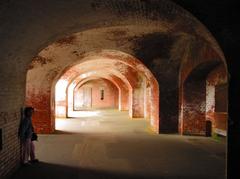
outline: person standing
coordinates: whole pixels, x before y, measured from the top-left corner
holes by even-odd
[[[38,162],[38,159],[36,159],[35,154],[35,147],[33,141],[32,141],[34,130],[32,123],[32,117],[34,110],[34,108],[32,107],[26,107],[24,110],[24,116],[20,123],[19,134],[22,146],[22,161],[23,165],[29,165],[29,164]],[[30,157],[30,161],[29,159]]]

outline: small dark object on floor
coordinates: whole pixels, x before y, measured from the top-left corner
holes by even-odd
[[[39,160],[37,159],[33,159],[35,160],[30,160],[30,163],[39,163]]]
[[[38,140],[38,136],[35,132],[34,134],[33,132],[31,140],[33,141],[37,141]]]
[[[31,166],[31,163],[29,162],[25,163],[22,163],[22,166],[27,167],[27,166]]]

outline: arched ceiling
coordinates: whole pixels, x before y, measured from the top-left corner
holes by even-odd
[[[121,88],[123,88],[123,86],[120,86],[123,84],[120,84],[113,80],[106,77],[96,76],[91,76],[93,77],[89,77],[82,80],[78,82],[78,83],[73,90],[74,93],[78,91],[82,86],[91,81],[98,80],[105,80],[113,84],[118,90],[119,91],[121,91]]]
[[[94,74],[87,75],[83,78],[79,78],[74,81],[76,81],[76,85],[75,89],[78,89],[82,84],[83,83],[91,79],[96,79],[100,78],[105,79],[112,82],[112,83],[116,85],[118,89],[121,88],[126,88],[124,89],[133,88],[129,85],[131,84],[127,81],[124,81],[124,80],[117,76],[112,74],[110,75],[103,75],[102,73],[98,73],[96,70],[96,73],[92,73]]]
[[[16,54],[29,51],[28,55],[35,55],[43,48],[54,42],[56,39],[60,39],[66,36],[74,33],[87,31],[91,29],[97,31],[106,28],[120,26],[124,28],[130,25],[134,27],[135,30],[131,29],[132,32],[144,30],[146,34],[152,34],[154,29],[158,29],[157,32],[172,34],[187,34],[191,36],[195,36],[210,44],[218,52],[219,56],[223,57],[223,55],[215,40],[204,26],[195,18],[189,13],[171,1],[165,0],[124,0],[120,1],[116,0],[109,0],[101,1],[97,0],[81,1],[75,0],[63,2],[52,0],[51,2],[37,1],[23,2],[13,1],[7,6],[2,6],[3,8],[1,12],[1,21],[10,23],[3,23],[2,34],[8,34],[6,38],[2,38],[1,42],[7,46],[12,46]],[[119,31],[113,33],[118,36],[119,39],[123,39],[119,35]],[[27,64],[31,61],[31,58],[26,60]],[[17,16],[16,12],[22,15],[21,16]],[[15,34],[19,35],[15,39]],[[25,25],[30,23],[31,21],[31,25]],[[95,41],[96,45],[99,42]],[[1,50],[6,50],[6,47]],[[120,27],[120,32],[122,32]]]
[[[113,79],[117,78],[121,79],[124,83],[124,84],[128,86],[129,90],[130,89],[134,88],[132,87],[138,82],[134,79],[136,78],[130,78],[122,74],[117,71],[116,70],[103,68],[103,70],[109,71],[108,72],[104,74],[101,70],[95,71],[91,71],[87,73],[84,73],[78,76],[73,77],[69,82],[69,85],[72,84],[75,86],[81,81],[85,79],[94,75],[94,76],[107,78],[110,79],[114,78]],[[64,75],[63,78],[64,80]]]
[[[1,64],[0,75],[6,76],[11,82],[2,84],[4,89],[14,89],[15,94],[25,94],[26,71],[34,67],[36,73],[33,76],[32,80],[40,83],[39,88],[50,88],[46,81],[52,82],[65,68],[79,61],[84,53],[94,50],[105,49],[112,49],[122,51],[130,54],[141,60],[152,71],[154,75],[169,81],[162,73],[162,69],[168,69],[169,73],[167,75],[173,72],[178,73],[179,66],[187,49],[193,45],[196,49],[201,48],[206,46],[216,53],[218,58],[224,60],[223,54],[214,38],[204,26],[195,18],[189,13],[171,1],[165,0],[106,0],[102,1],[96,0],[81,1],[77,0],[65,1],[54,0],[48,1],[3,1],[0,12],[1,22],[0,44]],[[22,103],[24,96],[18,100],[18,106]],[[18,85],[22,88],[14,88],[14,85]],[[50,54],[44,54],[47,50]],[[42,69],[37,69],[39,65]],[[78,33],[80,38],[76,37]],[[12,81],[18,81],[13,84]]]
[[[77,69],[71,68],[78,64],[85,63],[86,67],[88,66],[87,61],[89,61],[89,65],[94,72],[94,64],[90,64],[90,60],[102,59],[95,66],[103,67],[106,71],[110,71],[106,75],[117,74],[114,70],[118,71],[118,78],[122,74],[121,69],[114,67],[117,65],[101,66],[106,59],[117,59],[124,63],[129,63],[126,68],[133,68],[130,64],[139,72],[144,71],[144,65],[149,69],[143,74],[148,78],[153,77],[157,91],[159,82],[161,97],[161,106],[165,112],[161,115],[167,123],[170,116],[174,119],[178,117],[178,110],[176,105],[174,110],[171,108],[173,104],[178,104],[177,94],[179,85],[179,80],[185,79],[191,71],[203,61],[222,61],[225,63],[223,54],[214,38],[202,24],[190,14],[181,8],[167,0],[107,0],[102,1],[92,0],[84,2],[81,7],[73,0],[72,3],[66,4],[63,1],[61,5],[50,5],[45,11],[50,15],[44,23],[41,19],[36,19],[37,23],[32,23],[32,27],[29,27],[29,32],[35,32],[34,37],[30,39],[21,39],[21,35],[17,38],[26,45],[24,47],[18,46],[18,42],[14,43],[18,48],[15,53],[22,53],[19,58],[24,58],[24,64],[27,66],[31,60],[26,55],[32,54],[33,60],[28,69],[27,85],[30,82],[28,87],[32,92],[40,94],[51,91],[57,80],[69,69],[69,80],[79,75],[79,71],[86,74],[89,70],[82,67]],[[49,32],[44,31],[33,31],[41,29],[40,24],[47,28]],[[60,15],[53,12],[58,12],[59,8],[65,9]],[[139,59],[141,65],[134,64]],[[49,10],[55,10],[50,13]],[[126,74],[123,76],[132,76]]]

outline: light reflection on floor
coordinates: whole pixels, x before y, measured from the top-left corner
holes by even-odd
[[[75,111],[71,113],[69,113],[69,116],[74,117],[80,117],[78,118],[85,117],[90,117],[99,116],[100,115],[100,111],[96,111],[98,110],[94,111]]]
[[[133,119],[131,119],[128,115],[128,111],[124,111],[112,110],[108,110],[86,111],[79,111],[78,115],[76,116],[81,115],[81,117],[69,118],[56,118],[55,127],[56,130],[61,131],[77,133],[85,133],[85,132],[89,133],[94,132],[92,133],[113,132],[123,132],[121,133],[139,131],[146,132],[147,128],[149,128],[148,123],[148,121],[143,118]]]

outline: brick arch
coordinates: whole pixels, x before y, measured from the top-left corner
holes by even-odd
[[[141,58],[143,54],[139,54],[142,48],[146,48],[142,42],[150,36],[154,38],[155,36],[158,37],[160,32],[160,37],[156,40],[164,40],[162,33],[166,36],[173,36],[177,34],[184,34],[190,37],[196,37],[200,39],[205,43],[211,46],[221,59],[224,59],[224,55],[215,40],[205,27],[195,18],[186,11],[172,3],[167,1],[152,1],[150,6],[141,0],[136,4],[123,3],[116,1],[112,1],[113,4],[121,4],[122,10],[128,14],[124,15],[115,9],[110,7],[111,11],[105,11],[110,8],[102,4],[96,9],[91,9],[90,13],[95,14],[96,12],[101,12],[102,16],[105,12],[112,13],[113,17],[121,17],[121,21],[115,21],[112,19],[105,18],[102,22],[100,19],[96,25],[95,19],[92,23],[92,18],[89,19],[88,25],[71,29],[66,28],[64,32],[60,32],[52,36],[51,40],[47,39],[45,45],[52,43],[48,47],[42,50],[39,56],[35,57],[30,66],[26,66],[26,70],[30,68],[34,70],[36,64],[43,66],[48,63],[52,63],[40,79],[40,81],[52,81],[67,67],[77,62],[85,54],[87,50],[91,51],[96,50],[109,49],[111,48],[119,51],[123,51],[136,57],[147,63],[150,62],[147,67],[156,72],[155,76],[158,76],[158,68],[160,68],[162,59],[154,56],[152,60]],[[177,122],[176,114],[172,117],[168,115],[161,114],[162,120],[162,125],[153,121],[160,121],[158,120],[152,120],[157,129],[161,126],[166,132],[173,131],[175,132],[175,126],[177,126]],[[49,83],[46,87],[44,84],[36,88],[30,86],[27,90],[32,91],[41,91],[41,94],[32,94],[41,101],[43,100],[48,101],[52,94],[49,95],[49,91],[52,91],[53,86]],[[166,106],[163,111],[164,111],[170,107],[168,100],[170,98],[177,98],[176,88],[174,91],[166,95],[161,102],[162,106]],[[60,51],[66,52],[67,56],[59,57],[61,56],[54,57],[54,53],[49,59],[43,51],[59,52]],[[173,9],[174,11],[169,12],[168,15],[161,14],[165,8],[164,4]],[[91,36],[96,37],[107,37],[97,41],[90,40],[86,42]],[[73,50],[71,55],[75,54],[75,58],[69,58],[67,49]],[[146,13],[142,14],[141,8],[143,7],[150,10]],[[42,116],[50,117],[42,107]],[[52,113],[54,109],[52,104],[43,104],[49,107],[50,106]],[[133,11],[138,12],[137,15],[131,12],[131,7],[136,6]],[[157,119],[160,115],[149,115],[153,118]],[[165,87],[163,92],[164,94],[168,92],[168,87]],[[158,79],[158,83],[166,77],[164,76]],[[166,59],[162,66],[169,64]],[[159,49],[165,49],[155,45],[154,48]],[[172,125],[174,125],[173,130],[167,130]],[[172,68],[175,70],[178,69],[178,64]],[[81,44],[77,44],[79,39],[83,40]],[[103,34],[111,34],[110,39],[105,35]],[[153,98],[159,100],[159,94]],[[119,43],[122,39],[126,45]],[[178,57],[177,60],[181,61],[182,57]],[[164,58],[168,58],[168,55],[163,55]],[[143,57],[149,56],[147,52]],[[37,49],[42,49],[43,44]],[[51,126],[54,126],[54,122],[51,122]],[[159,90],[157,86],[154,90]],[[59,39],[53,43],[52,42],[57,39]],[[79,50],[75,50],[78,46]],[[168,51],[172,52],[172,48]],[[174,99],[174,101],[178,101],[178,99]],[[152,18],[153,13],[155,18]],[[161,4],[164,6],[157,6]],[[168,110],[165,114],[169,113]],[[170,81],[176,79],[170,79]],[[168,125],[168,121],[171,121]],[[49,127],[48,131],[51,131]],[[78,39],[78,34],[80,38]]]
[[[206,114],[207,110],[208,101],[207,94],[208,93],[207,84],[209,78],[209,74],[215,70],[220,64],[225,65],[219,60],[211,60],[207,61],[204,61],[195,66],[189,73],[184,81],[182,81],[182,86],[180,89],[182,90],[180,94],[182,95],[180,116],[179,117],[180,122],[179,125],[179,129],[181,134],[192,135],[202,135],[207,136],[211,135],[211,129],[209,129],[209,121]],[[217,75],[224,76],[226,75],[226,68],[222,68],[222,71],[217,71]],[[225,78],[225,84],[227,84],[227,80]]]
[[[149,118],[152,127],[157,133],[159,128],[159,106],[158,102],[159,98],[159,94],[158,93],[159,89],[157,81],[152,74],[141,62],[141,61],[132,56],[122,52],[114,50],[102,50],[85,54],[84,58],[80,60],[79,64],[70,66],[64,70],[62,75],[62,79],[67,81],[66,89],[68,89],[69,85],[75,83],[74,80],[76,80],[77,76],[81,74],[86,74],[90,70],[95,70],[103,68],[108,72],[105,75],[109,76],[114,75],[123,80],[126,85],[127,83],[130,99],[132,100],[129,100],[130,106],[128,107],[130,116],[136,118],[141,117],[145,117]],[[48,126],[47,130],[54,131],[55,111],[54,97],[55,95],[54,88],[57,80],[60,79],[58,74],[52,82],[52,90],[45,90],[46,96],[51,96],[50,105],[45,105],[44,109],[44,113],[48,115],[44,117],[45,122],[50,121],[50,126],[44,124],[44,126]],[[41,126],[41,117],[42,113],[35,112],[36,117],[38,118],[38,122],[34,123],[37,126]],[[34,101],[26,101],[30,104],[38,103]],[[96,67],[94,66],[98,61],[101,64]],[[44,130],[44,127],[35,127],[38,129]],[[33,105],[37,110],[35,111],[39,111],[37,105]],[[33,95],[30,99],[34,98]],[[100,61],[97,59],[101,59]]]
[[[69,84],[73,82],[75,78],[74,77],[79,75],[74,68],[80,68],[80,65],[85,65],[91,63],[95,64],[98,60],[95,59],[101,59],[101,63],[104,64],[103,59],[108,62],[113,63],[120,65],[122,69],[123,65],[131,69],[131,73],[127,72],[127,76],[131,76],[135,73],[136,78],[129,79],[123,80],[129,87],[130,98],[134,98],[132,104],[134,107],[129,107],[129,111],[130,117],[146,117],[149,118],[151,124],[154,130],[158,133],[159,125],[159,121],[158,123],[159,117],[159,95],[158,93],[159,89],[158,84],[156,80],[152,74],[141,62],[141,61],[132,56],[122,52],[118,52],[115,50],[100,50],[102,51],[91,52],[85,55],[85,57],[79,62],[83,62],[78,64],[72,65],[65,70],[63,74],[67,74],[67,70],[73,71],[72,77],[65,77],[71,81]],[[134,102],[135,100],[137,105],[138,101],[137,96],[139,94],[131,90],[137,83],[136,79],[144,75],[146,77],[148,93],[145,100],[149,103],[142,107],[142,114],[139,116],[137,110],[135,113],[135,109],[138,109],[138,106],[134,106]],[[116,75],[121,79],[127,78],[120,74]],[[85,73],[89,70],[85,69],[78,73]],[[108,71],[112,71],[112,69],[108,69]],[[143,90],[142,93],[146,93]],[[130,80],[130,82],[126,81]],[[144,95],[146,94],[141,94]]]
[[[105,109],[116,109],[118,108],[119,94],[119,90],[115,84],[110,80],[108,80],[105,78],[97,77],[99,78],[86,78],[88,79],[82,81],[81,85],[76,90],[75,86],[71,91],[68,92],[72,94],[71,98],[68,97],[68,113],[68,117],[76,117],[78,116],[74,114],[76,114],[82,111]],[[101,96],[100,89],[103,89],[103,99]],[[71,108],[69,105],[70,103],[69,101],[72,100],[72,104]],[[88,93],[89,94],[85,95],[82,93],[85,93],[88,92]],[[72,108],[72,110],[69,109]]]
[[[190,42],[185,45],[189,47],[181,63],[179,73],[179,133],[183,134],[196,135],[209,135],[207,129],[207,122],[206,111],[208,101],[207,96],[207,87],[208,75],[215,70],[215,68],[221,64],[222,68],[222,71],[217,71],[218,75],[226,77],[227,72],[226,60],[220,56],[209,44],[204,44],[201,39],[194,37]],[[228,81],[225,77],[224,82],[227,86]],[[199,43],[202,44],[200,47]]]
[[[119,105],[118,107],[119,111],[128,110],[129,108],[128,104],[129,102],[129,90],[127,85],[119,77],[112,75],[110,77],[106,76],[96,75],[97,74],[90,76],[86,78],[81,81],[80,80],[74,89],[79,88],[80,85],[86,81],[90,79],[95,79],[100,77],[101,78],[108,80],[114,84],[118,89],[119,93]]]
[[[108,80],[109,81],[117,87],[118,91],[118,98],[119,102],[118,107],[119,110],[123,109],[127,109],[128,111],[129,107],[128,105],[129,103],[129,89],[131,92],[131,89],[125,88],[125,84],[127,88],[127,86],[119,77],[112,75],[111,77],[107,76],[102,76],[102,74],[97,75],[96,72],[94,76],[89,76],[85,78],[81,79],[76,79],[69,83],[69,87],[68,85],[67,90],[68,95],[67,102],[68,104],[67,111],[72,110],[68,107],[71,106],[70,98],[71,99],[73,98],[68,96],[70,95],[70,92],[74,97],[74,90],[72,94],[70,89],[69,89],[71,85],[75,80],[76,82],[75,86],[74,84],[73,86],[73,90],[80,87],[83,84],[90,80],[95,79],[99,79],[99,78]],[[74,113],[74,112],[75,111],[71,112]]]
[[[110,93],[111,94],[107,96],[112,96],[112,98],[118,103],[113,103],[116,105],[109,105],[109,108],[120,109],[120,107],[119,107],[121,103],[120,104],[121,98],[121,87],[114,81],[106,77],[100,77],[94,76],[96,77],[90,77],[78,82],[78,84],[74,87],[73,92],[73,105],[74,110],[77,110],[75,106],[76,102],[76,96],[81,92],[79,92],[86,84],[91,83],[93,84],[94,81],[98,81],[98,80],[102,81],[106,84],[107,88],[108,93]],[[104,91],[103,95],[105,96],[105,93],[106,89],[104,89]],[[99,91],[97,96],[99,96],[100,92]],[[111,90],[108,89],[109,87],[109,85]],[[103,107],[106,108],[106,107],[107,106]],[[99,106],[101,107],[100,104]],[[114,94],[113,92],[114,90]],[[92,96],[94,96],[93,94]],[[113,104],[112,102],[111,104]]]
[[[99,72],[103,70],[103,68],[100,68],[100,69],[88,72],[91,73],[95,72],[94,73],[94,74],[100,76],[102,75],[116,77],[122,80],[125,85],[127,86],[129,95],[129,102],[133,102],[132,101],[131,99],[133,95],[132,93],[134,85],[135,84],[137,83],[135,79],[133,78],[131,79],[127,77],[123,74],[117,71],[118,70],[110,69],[106,69],[103,71],[107,71],[107,74],[102,72]],[[81,71],[79,71],[79,74],[75,74],[71,77],[69,78],[69,82],[67,87],[66,88],[67,94],[69,90],[68,90],[71,85],[71,84],[76,83],[82,78],[81,75]],[[133,116],[132,111],[132,107],[128,107],[129,111],[129,115],[132,117]],[[75,84],[71,87],[75,87],[77,85]],[[87,73],[83,73],[84,75],[89,74],[85,71]],[[133,75],[135,76],[137,74],[133,73],[133,74],[131,73]],[[129,103],[128,103],[128,104],[132,105]],[[80,75],[81,76],[77,76],[79,75]],[[90,75],[86,75],[88,76]]]
[[[78,81],[76,85],[73,90],[75,91],[76,88],[79,88],[79,84],[80,85],[85,82],[91,80],[100,78],[105,79],[109,81],[114,84],[117,88],[119,92],[119,99],[122,99],[121,98],[121,91],[124,91],[126,94],[127,96],[128,92],[127,86],[125,90],[123,81],[117,82],[116,78],[117,79],[119,77],[114,76],[114,79],[113,77],[103,76],[100,75],[96,76],[96,74],[80,79],[78,79]],[[55,116],[58,117],[68,117],[67,113],[69,104],[68,103],[67,98],[69,99],[68,95],[69,97],[68,90],[69,86],[68,84],[65,88],[67,89],[63,91],[65,94],[65,91],[68,97],[63,99],[65,100],[57,100],[55,97]],[[122,105],[121,100],[119,102],[119,110],[124,109],[128,109],[128,105],[127,107],[126,104],[123,104]],[[128,96],[127,98],[127,104],[128,102]],[[124,99],[127,97],[125,96],[123,97],[125,97]],[[60,78],[59,80],[61,80]],[[57,91],[56,92],[57,94]]]

